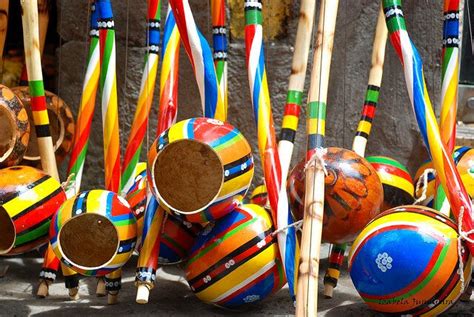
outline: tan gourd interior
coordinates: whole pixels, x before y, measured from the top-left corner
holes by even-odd
[[[0,207],[0,254],[4,254],[10,251],[13,246],[15,242],[15,230],[14,225],[11,219],[6,211],[3,207]]]
[[[184,213],[193,213],[205,207],[215,199],[219,192],[223,182],[223,167],[219,157],[215,151],[208,145],[198,141],[192,140],[179,140],[169,144],[159,153],[154,166],[154,174],[156,187],[161,197],[171,208]]]
[[[55,150],[60,146],[60,142],[62,139],[61,135],[64,134],[64,129],[63,124],[60,118],[52,110],[48,109],[47,111],[49,117],[51,134]],[[31,160],[40,160],[37,138],[35,129],[34,128],[33,115],[32,115],[30,107],[26,107],[31,128],[30,135],[28,147],[26,152],[25,157]]]
[[[109,219],[101,215],[95,214],[82,214],[67,221],[60,230],[59,237],[59,243],[63,254],[69,262],[84,268],[95,268],[100,267],[108,263],[114,256],[118,248],[118,234],[116,229]]]
[[[6,108],[0,106],[0,126],[1,130],[0,137],[0,162],[3,162],[10,154],[13,150],[15,143],[15,131],[17,128],[15,124],[11,115]]]

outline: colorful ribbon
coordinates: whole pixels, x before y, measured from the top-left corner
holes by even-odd
[[[212,56],[211,50],[205,38],[198,29],[194,20],[189,4],[188,0],[170,0],[169,2],[172,8],[181,37],[182,42],[190,59],[195,75],[201,97],[203,112],[205,117],[214,118],[225,122],[227,118],[227,110],[224,103],[224,96],[221,95]]]
[[[180,35],[170,6],[169,5],[164,28],[162,56],[162,63],[160,83],[160,105],[158,119],[157,136],[163,132],[176,122],[178,104],[177,99],[178,95],[177,91],[179,62],[179,57]],[[158,260],[160,244],[160,236],[164,220],[165,212],[159,205],[155,197],[148,191],[147,198],[147,206],[144,218],[144,223],[142,237],[143,242],[138,261],[135,281],[140,284],[145,284],[149,290],[153,288],[156,277],[156,271],[158,267]]]
[[[441,113],[440,118],[440,128],[441,138],[450,154],[454,151],[456,140],[456,128],[457,100],[459,77],[459,48],[460,42],[459,25],[459,13],[460,0],[445,0],[443,12],[444,13],[443,30],[442,69]],[[436,189],[435,193],[434,208],[443,212],[444,214],[449,215],[450,211],[450,207],[447,201],[445,193],[437,180],[435,184]]]
[[[144,217],[144,221],[142,237],[142,244],[137,265],[135,281],[138,283],[145,284],[149,289],[153,288],[156,277],[156,271],[158,267],[158,261],[160,242],[160,235],[164,219],[165,211],[159,207],[158,201],[156,199],[149,190],[147,194],[147,206]]]
[[[110,0],[97,0],[97,6],[99,14],[98,27],[99,25],[99,35],[100,57],[101,69],[99,83],[101,94],[102,117],[104,148],[105,189],[118,193],[120,189],[121,168],[120,165],[120,147],[119,124],[117,92],[116,75],[116,57],[115,34],[114,21],[112,9],[112,5]],[[114,296],[121,286],[121,269],[107,275],[105,279],[106,289]]]
[[[227,58],[228,54],[226,21],[225,0],[211,0],[212,29],[213,37],[213,55],[218,84],[219,84],[220,95],[223,96],[224,109],[227,109],[228,101],[227,72]]]
[[[143,73],[141,81],[140,92],[134,117],[126,149],[122,166],[122,180],[121,189],[123,193],[127,193],[130,188],[133,184],[136,167],[139,161],[143,142],[148,126],[148,119],[153,99],[159,59],[160,35],[161,11],[161,5],[159,0],[148,0],[147,33],[147,52],[145,56],[145,63],[143,69]]]
[[[67,189],[67,196],[71,197],[80,191],[83,172],[88,146],[92,120],[94,114],[97,91],[99,81],[100,67],[99,35],[98,26],[98,13],[95,8],[95,1],[91,3],[90,29],[89,34],[90,43],[89,46],[89,54],[87,60],[86,72],[82,92],[81,102],[79,108],[77,118],[75,136],[71,155],[68,167],[68,174],[71,178],[71,182],[72,186]]]
[[[405,21],[400,0],[384,0],[383,2],[386,21],[392,44],[396,51],[404,68],[405,78],[408,92],[424,142],[429,151],[432,160],[438,176],[449,201],[454,215],[458,217],[461,207],[465,210],[462,222],[463,231],[468,232],[473,229],[473,211],[472,204],[455,166],[451,155],[444,145],[440,135],[436,119],[426,87],[422,67],[422,61],[416,48],[407,33]],[[474,254],[474,243],[467,242],[471,253]],[[472,234],[469,238],[473,238]]]
[[[287,201],[282,203],[280,218],[278,214],[280,193],[287,188],[282,185],[282,173],[276,140],[265,65],[262,19],[262,1],[246,0],[244,5],[245,11],[245,34],[246,58],[252,106],[257,127],[259,150],[263,166],[263,171],[273,220],[275,228],[282,229],[293,222]],[[279,231],[278,238],[281,256],[284,260],[287,278],[289,283],[290,294],[294,300],[295,288],[294,282],[295,276],[296,250],[296,242],[294,228]]]
[[[119,125],[116,74],[116,57],[115,34],[114,21],[112,9],[112,5],[110,0],[97,0],[97,6],[99,13],[99,18],[98,22],[99,30],[100,54],[101,68],[99,85],[101,94],[102,120],[103,130],[105,181],[105,189],[118,193],[120,189],[120,150]]]
[[[158,118],[158,124],[157,135],[160,134],[176,122],[178,101],[178,75],[179,63],[180,41],[180,36],[173,13],[169,5],[164,28],[163,41],[161,54],[162,64],[160,82],[160,104]]]

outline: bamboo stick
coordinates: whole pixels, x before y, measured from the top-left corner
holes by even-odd
[[[310,162],[317,153],[318,149],[324,146],[326,106],[332,53],[338,5],[339,0],[322,0],[321,4],[316,43],[308,102],[307,134],[308,138],[308,144],[306,159],[309,164],[306,170],[305,203],[305,214],[303,220],[303,228],[297,289],[297,297],[296,316],[317,316],[319,264],[322,229],[322,221],[324,210],[324,168],[321,163],[316,160],[315,165]]]

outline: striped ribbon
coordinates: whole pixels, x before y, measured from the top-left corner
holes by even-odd
[[[282,173],[276,140],[265,65],[262,19],[262,5],[261,0],[246,0],[244,5],[245,13],[245,33],[246,59],[252,106],[257,127],[258,141],[259,150],[263,166],[263,171],[274,225],[278,230],[286,227],[293,222],[287,201],[280,209],[285,211],[279,214],[279,199],[282,189]],[[287,230],[280,230],[277,235],[281,256],[285,265],[285,269],[291,297],[295,299],[295,263],[297,263],[296,239],[294,228]]]
[[[444,145],[440,135],[436,119],[427,90],[422,68],[422,61],[416,48],[410,38],[407,31],[404,17],[400,0],[384,0],[383,2],[386,21],[392,44],[401,61],[404,68],[405,78],[408,92],[424,142],[429,151],[432,160],[438,176],[449,201],[454,215],[457,217],[462,206],[465,210],[462,222],[463,229],[467,232],[473,229],[473,210],[470,199],[463,184],[449,152]],[[474,243],[468,243],[471,254],[474,254]]]
[[[75,135],[72,151],[68,167],[68,175],[71,175],[71,184],[74,184],[67,190],[67,196],[71,197],[80,191],[82,176],[88,147],[91,125],[95,107],[96,97],[99,80],[100,68],[99,36],[98,25],[98,13],[95,8],[95,2],[91,2],[91,16],[89,37],[90,41],[85,78],[83,86],[80,106],[78,111]]]
[[[189,4],[188,0],[170,0],[169,2],[172,8],[181,37],[182,42],[189,57],[194,71],[201,97],[203,112],[205,117],[214,118],[225,122],[227,118],[227,110],[224,103],[224,96],[220,95],[219,85],[217,80],[216,71],[213,63],[212,52],[205,38],[196,26]]]
[[[178,75],[179,63],[180,41],[180,36],[173,13],[169,5],[164,28],[163,41],[163,46],[161,54],[162,61],[160,83],[160,105],[158,119],[157,135],[160,134],[176,122],[178,101]]]
[[[223,96],[224,108],[227,109],[228,105],[227,69],[227,62],[228,50],[226,21],[225,0],[211,0],[212,29],[213,37],[213,53],[214,63],[216,71],[217,79],[219,85],[220,95]]]
[[[149,190],[147,196],[147,205],[144,217],[143,231],[142,236],[142,244],[138,260],[135,279],[136,283],[144,283],[151,289],[154,285],[156,277],[156,271],[158,267],[158,259],[160,243],[160,237],[161,229],[163,224],[165,211],[161,208],[159,206],[158,202]]]
[[[267,78],[265,67],[264,56],[262,18],[262,5],[261,0],[254,1],[248,0],[245,3],[245,18],[246,22],[245,31],[246,58],[252,106],[253,106],[254,116],[257,126],[259,151],[262,157],[263,170],[274,221],[277,219],[276,214],[281,181],[281,171],[276,142],[275,131],[273,122]]]
[[[366,93],[364,103],[360,120],[357,128],[352,147],[355,152],[360,155],[364,157],[366,145],[371,131],[373,118],[374,119],[379,96],[380,87],[376,85],[370,85],[369,83]]]
[[[100,54],[101,68],[99,85],[101,93],[102,123],[103,127],[104,153],[105,181],[105,189],[118,193],[120,189],[120,150],[119,125],[116,74],[116,57],[115,34],[114,21],[111,2],[110,0],[97,0],[97,5],[99,13],[99,18],[98,22],[99,30]]]
[[[158,118],[157,136],[163,132],[176,122],[177,113],[178,81],[179,57],[180,35],[170,6],[169,5],[164,28],[162,56],[162,63],[160,83],[160,106]],[[161,235],[165,211],[159,207],[158,200],[148,191],[147,200],[147,206],[145,214],[142,237],[143,241],[137,266],[135,281],[147,285],[149,289],[153,288],[156,277],[156,271],[158,267],[158,259]]]
[[[148,0],[147,31],[147,40],[148,46],[143,69],[143,73],[141,81],[140,92],[134,117],[126,149],[122,166],[122,180],[121,187],[122,193],[127,193],[130,188],[133,184],[136,167],[139,161],[143,142],[147,129],[148,123],[148,119],[153,99],[159,59],[161,11],[161,5],[159,0]]]
[[[99,81],[99,85],[101,93],[102,118],[104,147],[105,188],[115,193],[119,193],[121,183],[120,148],[118,105],[117,87],[116,78],[116,57],[115,34],[114,21],[112,9],[112,5],[110,0],[97,0],[97,6],[99,13],[99,18],[98,22],[99,30],[99,40],[101,69]],[[105,280],[106,290],[111,291],[115,293],[120,288],[121,282],[121,269],[106,275]]]
[[[442,80],[441,103],[440,128],[441,138],[450,154],[454,151],[456,140],[456,128],[457,100],[459,77],[459,47],[460,43],[459,16],[460,0],[445,0],[443,12],[444,13],[443,30],[442,59]],[[437,179],[435,186],[436,188],[435,193],[434,208],[449,216],[450,211],[450,207],[445,194]]]

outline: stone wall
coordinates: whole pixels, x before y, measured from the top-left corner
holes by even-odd
[[[370,64],[371,49],[379,2],[371,0],[340,1],[330,81],[327,120],[327,146],[350,147],[360,114],[365,92]],[[388,45],[379,105],[366,155],[384,155],[392,157],[407,165],[412,173],[426,156],[409,101],[400,63],[392,47]],[[113,0],[117,34],[117,55],[121,137],[124,146],[133,116],[139,90],[145,42],[146,1]],[[59,10],[58,30],[62,39],[62,46],[57,50],[60,73],[59,93],[76,111],[79,105],[87,52],[88,11],[86,1],[58,0]],[[406,0],[404,5],[408,29],[424,60],[427,85],[434,105],[439,105],[441,44],[442,34],[442,1],[424,1]],[[280,129],[283,108],[285,101],[298,13],[299,1],[282,1],[288,7],[283,18],[277,16],[269,19],[279,19],[283,25],[280,31],[265,43],[267,70],[277,134]],[[252,115],[245,63],[245,49],[243,40],[232,35],[229,50],[229,122],[238,127],[250,141],[255,153],[257,174],[253,184],[260,182],[262,176],[256,140],[256,130]],[[179,85],[179,120],[200,115],[200,101],[192,70],[185,52],[181,49]],[[97,107],[84,178],[84,189],[103,186],[102,141],[100,122],[100,107]],[[190,0],[198,24],[209,39],[211,34],[209,7],[208,1]],[[305,148],[305,120],[303,119],[296,139],[295,158],[301,158]],[[156,127],[157,98],[155,98],[146,145],[151,145]],[[164,2],[162,12],[163,22],[168,4]],[[264,15],[271,16],[275,11],[269,12],[264,9]],[[230,7],[234,9],[236,1],[231,0]],[[231,20],[234,14],[230,9],[228,13]],[[309,87],[309,66],[306,87]],[[239,26],[238,21],[232,24]]]

